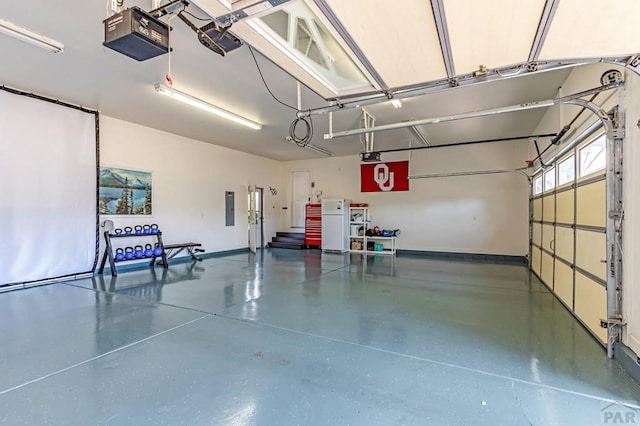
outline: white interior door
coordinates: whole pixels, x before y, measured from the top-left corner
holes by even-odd
[[[291,228],[304,228],[305,224],[305,205],[310,202],[311,193],[311,178],[309,170],[299,170],[295,171],[292,171],[292,194],[291,217]]]
[[[256,193],[257,193],[255,184],[248,187],[248,220],[249,248],[252,253],[256,253],[257,235],[257,228],[256,224],[257,218],[256,200],[257,198]]]
[[[260,187],[256,187],[255,195],[256,217],[256,244],[257,248],[262,250],[265,246],[264,237],[264,211],[263,207],[264,203],[264,189]]]

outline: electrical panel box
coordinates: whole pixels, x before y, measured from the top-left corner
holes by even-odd
[[[225,226],[234,226],[235,222],[234,206],[235,204],[235,196],[234,192],[230,191],[225,191]]]
[[[167,53],[169,49],[169,26],[165,23],[156,19],[138,7],[132,7],[110,17],[104,20],[104,46],[137,60],[142,61]]]

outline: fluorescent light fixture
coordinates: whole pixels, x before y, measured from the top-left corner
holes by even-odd
[[[398,99],[392,99],[391,102],[392,105],[397,109],[402,107],[402,102]]]
[[[58,54],[64,50],[64,45],[57,41],[33,32],[10,22],[1,18],[0,19],[0,32],[20,40],[50,51]]]
[[[156,92],[171,98],[182,102],[226,119],[248,127],[257,130],[262,129],[262,124],[253,121],[231,112],[216,106],[193,96],[170,87],[156,83],[155,88]]]

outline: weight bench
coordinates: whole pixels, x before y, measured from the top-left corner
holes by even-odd
[[[193,260],[194,261],[202,261],[202,258],[198,257],[195,253],[200,253],[206,250],[201,249],[202,243],[186,242],[188,243],[184,243],[172,244],[164,245],[164,249],[166,256],[167,261],[175,257],[180,253],[185,250],[186,250]],[[155,260],[154,258],[152,265]],[[157,262],[161,263],[162,261]]]

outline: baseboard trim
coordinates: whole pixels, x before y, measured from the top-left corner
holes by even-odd
[[[227,250],[215,252],[210,252],[199,254],[199,257],[203,258],[214,258],[227,256],[237,254],[248,253],[251,251],[247,246],[243,248]],[[189,256],[183,256],[187,261],[192,258]]]
[[[246,247],[244,248],[226,250],[215,252],[198,253],[197,256],[202,259],[222,257],[237,254],[248,253],[250,248]],[[148,269],[152,267],[149,264],[150,260],[146,259],[136,263],[118,264],[117,269],[118,272],[124,272]],[[175,257],[169,260],[169,267],[173,264],[192,262],[193,260],[189,254],[185,256],[181,256]],[[110,267],[106,267],[104,271],[105,276],[111,274]],[[93,274],[99,275],[97,271]],[[156,268],[158,265],[156,262]]]
[[[506,255],[487,254],[475,253],[451,252],[412,250],[398,249],[396,253],[399,256],[406,256],[453,260],[460,260],[491,263],[503,263],[524,265],[528,265],[528,260],[526,256]]]

